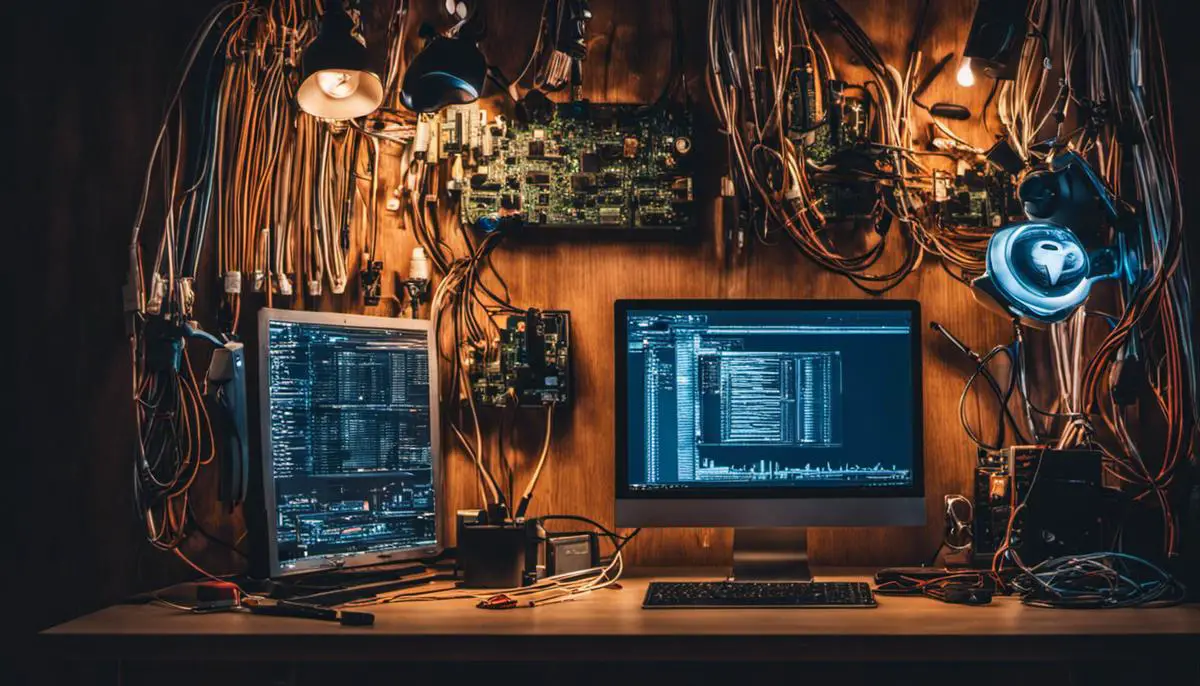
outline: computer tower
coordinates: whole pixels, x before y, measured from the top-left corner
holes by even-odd
[[[1003,545],[1011,527],[1010,547],[1025,565],[1033,565],[1048,559],[1065,555],[1098,552],[1106,549],[1104,529],[1105,491],[1102,480],[1102,454],[1091,450],[1057,450],[1036,446],[1014,446],[1000,451],[980,451],[974,481],[973,559],[975,566],[990,567],[995,554]]]

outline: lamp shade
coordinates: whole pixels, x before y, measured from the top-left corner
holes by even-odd
[[[475,43],[465,38],[451,38],[437,37],[432,40],[414,59],[407,69],[401,87],[401,102],[409,109],[420,113],[437,111],[449,105],[466,104],[476,100],[482,92],[488,64]]]
[[[375,111],[381,104],[383,97],[383,86],[379,76],[370,69],[369,53],[366,48],[353,34],[353,23],[339,0],[333,0],[327,8],[318,36],[306,49],[301,60],[301,83],[296,96],[298,105],[306,112],[319,118],[341,120],[365,116]]]
[[[1027,31],[1027,16],[1029,0],[978,0],[975,12],[963,53],[964,59],[969,58],[972,65],[991,77],[1000,80],[1012,80],[1016,75],[1016,68]]]

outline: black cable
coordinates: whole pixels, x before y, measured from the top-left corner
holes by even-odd
[[[1163,607],[1182,603],[1186,598],[1187,590],[1185,586],[1156,565],[1136,556],[1113,552],[1102,552],[1088,555],[1065,556],[1048,560],[1024,570],[1024,574],[1015,578],[1013,585],[1022,594],[1022,603],[1037,607],[1072,609],[1104,609],[1138,607]],[[1049,575],[1049,581],[1042,579],[1043,575]]]
[[[188,190],[185,194],[187,201],[186,210],[181,210],[180,227],[187,227],[187,239],[176,243],[184,248],[180,258],[180,277],[195,277],[204,241],[205,232],[210,216],[213,185],[215,174],[211,167],[215,154],[218,138],[217,134],[220,98],[214,96],[214,79],[218,84],[224,71],[224,61],[221,57],[221,46],[219,40],[207,67],[201,98],[201,103],[211,103],[201,120],[201,129]],[[202,195],[202,209],[196,212],[196,194]]]
[[[660,107],[665,104],[678,86],[677,80],[681,79],[686,81],[683,72],[683,64],[685,51],[683,21],[682,13],[679,0],[671,0],[672,29],[673,33],[672,37],[669,72],[659,96],[653,103]]]
[[[971,441],[980,448],[995,450],[1004,447],[1005,426],[1006,421],[1011,423],[1019,439],[1023,442],[1028,442],[1008,405],[1014,390],[1014,380],[1010,372],[1010,383],[1003,390],[987,366],[996,355],[1003,353],[1007,355],[1011,361],[1013,357],[1010,349],[1004,346],[997,346],[979,359],[975,371],[970,375],[959,398],[959,414],[960,422]],[[966,416],[965,409],[966,399],[977,380],[982,377],[986,380],[999,405],[999,412],[996,442],[992,444],[986,443],[975,433]]]
[[[620,542],[615,548],[613,555],[614,556],[622,551],[624,547],[628,544],[641,533],[642,529],[640,527],[635,529]]]
[[[627,536],[623,536],[615,532],[596,521],[585,516],[577,515],[551,514],[553,515],[543,515],[535,518],[538,522],[553,521],[573,521],[582,522],[593,526],[615,541],[626,541],[636,535],[640,528],[636,530],[631,534]]]

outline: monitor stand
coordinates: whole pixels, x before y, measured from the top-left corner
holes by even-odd
[[[734,530],[733,565],[730,581],[813,581],[808,564],[807,539],[807,528],[738,528]]]

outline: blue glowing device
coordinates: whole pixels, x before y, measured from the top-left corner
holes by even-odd
[[[999,305],[1003,314],[1018,317],[1031,323],[1054,323],[1064,320],[1088,299],[1092,284],[1100,280],[1119,277],[1126,272],[1124,250],[1119,247],[1102,249],[1089,254],[1076,234],[1066,227],[1052,223],[1025,222],[1008,226],[994,233],[987,248],[985,273],[971,282],[977,298],[986,305]]]

